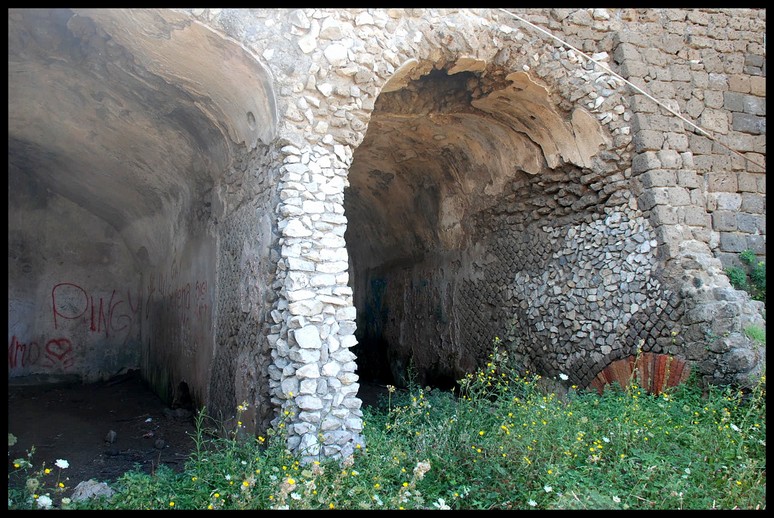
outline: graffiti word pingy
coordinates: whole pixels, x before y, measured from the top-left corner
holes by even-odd
[[[125,297],[112,290],[109,298],[100,296],[96,297],[77,284],[66,282],[55,285],[52,289],[51,296],[54,328],[58,329],[66,321],[80,321],[88,325],[91,332],[96,333],[103,333],[106,338],[124,331],[127,339],[136,316],[140,310],[141,296],[132,297],[131,290],[127,289]]]

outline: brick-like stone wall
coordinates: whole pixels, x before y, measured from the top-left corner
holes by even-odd
[[[643,180],[653,187],[668,189],[669,207],[655,203],[654,214],[668,224],[684,225],[692,238],[708,244],[714,255],[726,266],[739,265],[738,253],[752,249],[760,259],[765,260],[765,86],[765,11],[753,9],[694,9],[690,10],[648,10],[636,14],[642,30],[620,32],[615,57],[619,61],[622,75],[654,96],[668,102],[671,108],[711,134],[712,138],[682,122],[639,93],[632,96],[632,106],[638,112],[635,121],[635,161],[651,172]],[[658,172],[664,169],[675,169],[675,178]]]

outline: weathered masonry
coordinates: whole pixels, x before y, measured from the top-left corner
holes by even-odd
[[[250,406],[242,418],[248,433],[261,433],[286,418],[289,448],[305,456],[348,456],[363,439],[359,383],[368,379],[401,385],[412,368],[421,383],[447,387],[485,361],[497,336],[524,367],[552,378],[566,373],[567,383],[590,388],[604,370],[641,352],[678,358],[710,383],[749,385],[761,374],[766,354],[743,334],[748,325],[765,326],[763,304],[732,288],[723,270],[749,248],[765,261],[765,9],[307,9],[9,9],[9,288],[8,377],[102,379],[135,367],[168,402],[186,391],[212,415],[228,420],[243,401]]]

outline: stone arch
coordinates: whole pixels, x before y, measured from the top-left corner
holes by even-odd
[[[574,384],[585,386],[611,362],[631,354],[644,339],[643,350],[657,352],[684,345],[671,343],[673,329],[687,310],[673,282],[681,273],[671,260],[680,255],[672,247],[682,229],[665,229],[648,209],[669,196],[633,178],[657,162],[650,153],[632,160],[633,114],[621,80],[597,68],[584,57],[495,12],[466,10],[349,10],[342,12],[301,8],[285,14],[267,13],[265,27],[280,27],[295,45],[274,50],[270,37],[263,40],[264,55],[283,55],[283,63],[275,65],[284,115],[278,150],[281,203],[277,206],[280,243],[276,284],[280,294],[272,310],[270,384],[277,424],[283,415],[293,415],[288,444],[306,455],[349,455],[362,427],[357,390],[360,369],[349,349],[357,344],[355,320],[365,307],[357,298],[369,291],[357,288],[364,261],[393,253],[393,259],[407,256],[408,274],[393,270],[400,282],[393,283],[392,300],[409,300],[408,311],[422,315],[395,330],[416,336],[421,323],[444,324],[454,301],[470,304],[478,295],[485,304],[455,322],[477,340],[510,317],[518,331],[504,338],[516,357],[532,369],[551,375],[567,370]],[[395,185],[395,172],[366,167],[380,149],[364,135],[380,125],[374,103],[383,95],[404,95],[435,71],[472,80],[489,72],[506,89],[508,74],[523,87],[522,101],[549,99],[536,107],[556,110],[562,123],[594,135],[598,123],[609,142],[596,154],[554,145],[545,131],[550,115],[545,112],[538,127],[526,112],[501,114],[495,96],[479,110],[520,123],[516,147],[536,156],[541,175],[530,175],[528,167],[512,182],[506,202],[465,220],[469,226],[486,229],[471,246],[459,215],[470,214],[469,191],[455,177],[455,167],[447,167],[402,187],[419,199],[421,210],[403,210],[430,224],[407,233],[387,232],[385,199],[378,196],[379,186]],[[427,374],[438,378],[475,362],[482,351],[428,348]],[[437,262],[424,270],[412,251],[426,252],[427,244],[448,247],[455,254],[441,270]],[[234,13],[204,14],[236,33],[246,34]],[[626,30],[617,18],[594,12],[606,31]],[[388,145],[382,146],[401,155],[393,163],[417,160],[414,149]],[[437,161],[462,165],[464,154],[448,147]],[[435,110],[443,128],[457,124],[461,116]],[[421,294],[428,273],[435,276],[436,293]],[[380,232],[395,246],[389,247],[368,238]],[[376,280],[372,294],[390,290],[390,284]],[[469,277],[449,288],[465,266]],[[572,163],[572,156],[591,156],[591,162]],[[362,190],[360,198],[346,195],[346,187]],[[471,97],[479,99],[492,92],[473,89]],[[398,350],[404,361],[413,351],[410,339],[406,351]],[[579,21],[588,22],[589,11],[578,9]],[[602,51],[593,58],[604,63],[611,57]],[[613,51],[615,33],[604,37]],[[348,235],[345,249],[340,239],[345,228]],[[703,356],[692,348],[690,360]],[[573,276],[580,266],[584,278]]]
[[[348,231],[359,323],[359,337],[376,344],[385,343],[383,329],[398,321],[388,332],[403,350],[396,357],[375,356],[376,376],[404,371],[425,342],[440,344],[424,361],[428,376],[437,378],[438,363],[444,366],[447,380],[465,370],[460,361],[459,338],[466,329],[478,340],[504,325],[511,351],[526,367],[548,375],[569,372],[573,382],[585,387],[610,362],[633,353],[637,346],[657,354],[683,348],[692,361],[702,361],[693,331],[677,342],[672,337],[685,326],[684,313],[696,304],[695,314],[753,312],[752,308],[734,309],[707,296],[710,284],[724,293],[728,284],[714,265],[693,281],[700,290],[685,286],[678,264],[705,264],[707,250],[698,250],[700,243],[685,241],[686,227],[665,224],[651,208],[673,200],[647,178],[634,178],[647,170],[648,152],[632,160],[632,115],[623,81],[571,49],[539,37],[519,25],[495,25],[470,37],[464,32],[471,19],[451,9],[453,23],[463,37],[446,37],[443,28],[406,27],[404,34],[415,35],[413,48],[384,84],[369,123],[369,132],[353,155],[349,193],[372,191],[345,202],[348,215],[369,210],[380,223],[368,226],[350,221]],[[392,284],[385,279],[358,273],[357,255],[383,258],[405,248],[406,241],[382,239],[411,212],[398,202],[397,217],[379,219],[379,201],[392,199],[379,192],[399,183],[397,174],[370,165],[384,128],[379,111],[384,96],[404,96],[406,102],[416,102],[415,85],[444,71],[448,75],[487,76],[497,93],[484,92],[469,84],[471,105],[509,126],[539,149],[542,171],[552,171],[532,184],[519,179],[510,184],[516,196],[497,206],[503,221],[491,233],[500,232],[502,246],[484,246],[490,259],[473,273],[460,274],[465,260],[444,258],[422,270],[416,257],[394,263],[393,273],[402,268],[401,280]],[[450,187],[455,180],[432,182],[425,178],[402,191],[421,195],[416,201],[420,209],[422,223],[405,232],[414,243],[452,242],[472,250],[454,216],[470,210],[470,196]],[[578,125],[578,134],[593,135],[601,124],[604,143],[601,150],[579,144],[576,155],[555,145],[562,133],[547,131],[553,109]],[[476,301],[482,313],[468,318],[455,338],[444,310],[453,307],[455,300]],[[419,149],[434,147],[431,139],[445,140],[419,123],[403,133],[419,133]],[[421,161],[416,152],[391,143],[380,146],[399,158],[395,162]],[[460,121],[460,117],[427,109],[427,117],[447,129]],[[396,245],[379,253],[366,252],[369,234]],[[432,296],[420,295],[434,274],[440,288]],[[445,150],[436,161],[463,164],[465,160]],[[488,46],[489,37],[509,40],[500,50]],[[496,287],[482,288],[480,276],[491,279],[497,279]],[[541,226],[539,218],[525,217],[530,209],[552,223]],[[674,203],[685,204],[683,190],[675,188]],[[414,324],[405,324],[404,317],[420,308]],[[605,62],[611,57],[604,51],[593,56],[594,62]],[[556,199],[536,203],[540,195],[554,194]],[[467,275],[465,288],[457,290],[455,283]],[[415,115],[425,114],[427,106],[420,103]],[[384,292],[397,303],[384,305]],[[360,343],[357,352],[363,356],[368,344]],[[471,349],[471,356],[483,359],[486,355]],[[426,324],[432,329],[424,334],[417,330]],[[492,221],[482,210],[477,219]],[[370,283],[376,300],[368,299]],[[445,169],[460,178],[454,166]],[[594,157],[585,163],[578,155]],[[539,252],[528,258],[524,250]],[[561,213],[568,206],[574,214]]]
[[[582,245],[608,224],[620,227],[619,240],[629,225],[647,227],[625,185],[627,149],[613,149],[613,137],[594,111],[603,103],[583,105],[566,97],[578,75],[546,73],[529,69],[534,50],[526,40],[519,50],[481,60],[472,49],[456,49],[459,54],[419,46],[416,54],[428,53],[428,58],[409,57],[385,83],[371,113],[367,134],[353,154],[345,200],[352,281],[358,314],[359,372],[380,381],[405,383],[408,364],[414,362],[422,381],[448,382],[459,378],[484,358],[494,336],[505,333],[517,322],[522,329],[509,339],[515,353],[539,371],[553,373],[557,368],[575,370],[577,358],[568,353],[545,354],[545,349],[560,336],[559,328],[573,326],[548,303],[537,318],[527,315],[520,306],[531,299],[513,283],[528,285],[538,268],[548,268],[561,247]],[[638,271],[644,289],[656,261],[653,237],[646,239],[648,271]],[[615,349],[604,343],[600,354],[596,344],[587,347],[601,369]],[[616,321],[618,335],[641,306],[627,300],[625,321]],[[543,352],[524,350],[520,341],[539,337]],[[576,379],[591,380],[593,369],[576,371]],[[612,251],[618,261],[633,251],[620,248]],[[621,101],[606,82],[605,98]],[[560,279],[572,281],[572,274],[564,274],[551,283],[558,288]],[[527,252],[536,247],[541,250],[538,261]],[[551,230],[540,224],[549,219],[557,225]],[[547,317],[560,325],[538,321]],[[566,329],[565,339],[578,330]],[[527,281],[518,277],[528,270]],[[631,336],[625,346],[635,346]],[[544,55],[557,50],[540,49]],[[592,269],[589,257],[584,267]]]
[[[523,367],[551,376],[565,372],[573,385],[586,386],[611,363],[629,357],[640,344],[647,354],[679,354],[714,381],[736,381],[760,371],[760,356],[742,334],[742,325],[760,322],[760,310],[731,289],[707,244],[712,242],[707,181],[719,187],[736,177],[701,178],[692,168],[691,141],[677,118],[650,118],[653,108],[619,79],[539,31],[494,9],[307,9],[65,10],[39,11],[55,20],[54,43],[80,39],[85,46],[67,59],[90,77],[113,79],[122,95],[81,95],[58,66],[61,56],[42,56],[74,111],[89,121],[102,117],[133,130],[134,148],[113,128],[86,134],[81,120],[60,132],[49,132],[45,95],[26,105],[9,103],[9,185],[24,197],[35,189],[26,170],[41,175],[61,205],[65,194],[97,216],[96,231],[126,243],[127,270],[148,273],[143,288],[166,295],[151,302],[159,333],[143,345],[147,354],[183,370],[195,360],[204,383],[186,375],[193,389],[209,393],[225,414],[244,400],[252,404],[244,420],[251,429],[290,414],[288,447],[314,456],[349,455],[360,439],[359,375],[384,363],[391,378],[403,378],[409,362],[419,356],[423,377],[443,385],[476,366],[497,333]],[[706,69],[694,75],[696,47],[684,52],[680,37],[661,39],[648,49],[635,13],[553,9],[519,13],[581,44],[600,63],[613,59],[625,77],[669,76],[671,71],[650,61],[679,61],[678,75],[708,82]],[[217,336],[201,348],[181,333],[184,315],[163,305],[179,293],[181,301],[200,292],[217,305]],[[45,30],[9,33],[9,100],[19,98],[41,67],[10,56]],[[759,96],[730,96],[727,114],[747,129],[759,123]],[[9,250],[20,276],[32,270],[22,232],[9,233]],[[765,211],[761,180],[746,178],[752,210]],[[215,59],[180,58],[204,42]],[[686,12],[647,12],[645,19],[685,19]],[[28,312],[32,302],[8,293],[16,313]],[[392,357],[370,359],[369,342]],[[716,196],[726,210],[733,207],[735,197]],[[18,28],[20,14],[12,10],[8,29]],[[129,196],[120,179],[138,182]],[[739,112],[749,100],[757,117]],[[45,147],[29,136],[36,132],[47,137]],[[206,272],[206,289],[196,282],[198,272]],[[98,259],[110,246],[90,248]],[[158,385],[175,386],[161,372]],[[737,55],[728,65],[742,71]],[[718,72],[723,63],[704,59]],[[154,344],[175,344],[167,353]],[[33,200],[44,206],[50,193]],[[87,174],[110,169],[119,174]]]

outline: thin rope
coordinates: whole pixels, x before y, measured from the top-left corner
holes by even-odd
[[[737,155],[746,161],[763,169],[757,172],[765,172],[765,167],[753,160],[733,149],[720,141],[707,131],[698,126],[640,88],[618,74],[605,65],[547,31],[515,14],[502,8],[496,8],[500,11],[512,16],[522,22],[554,39],[564,45],[591,61],[630,86],[651,100],[706,136],[713,141]]]

